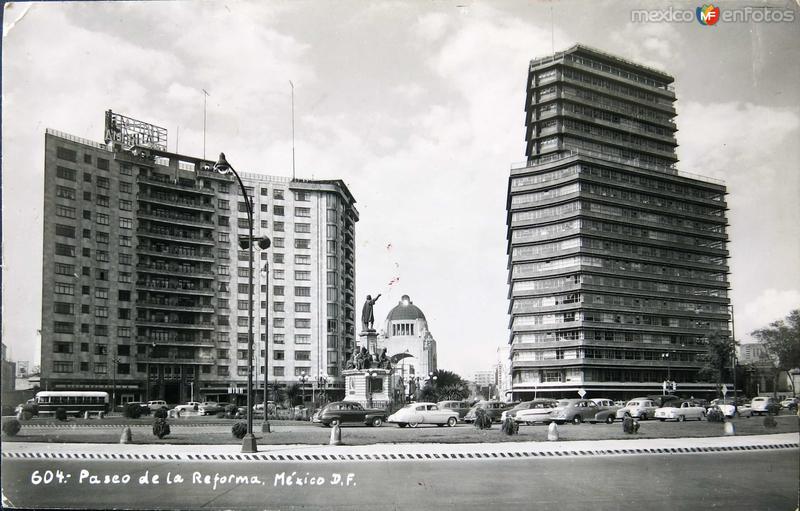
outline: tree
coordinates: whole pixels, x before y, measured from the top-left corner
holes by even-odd
[[[719,389],[721,386],[726,367],[730,367],[731,365],[736,344],[735,340],[727,336],[723,336],[716,332],[712,332],[706,339],[706,353],[699,357],[703,365],[699,371],[700,376],[716,383]]]
[[[469,390],[467,382],[462,379],[459,375],[453,372],[445,370],[436,370],[433,375],[435,378],[428,381],[421,391],[421,399],[425,401],[436,402],[447,400],[464,400],[469,394]]]
[[[779,320],[772,323],[767,327],[755,330],[750,334],[762,344],[775,365],[774,383],[773,392],[777,392],[777,381],[780,373],[786,372],[789,377],[789,381],[792,388],[793,395],[797,395],[793,379],[790,371],[800,366],[800,309],[795,309],[789,313],[785,320]]]
[[[301,403],[302,395],[302,390],[299,384],[296,383],[291,385],[285,390],[285,394],[290,406],[294,406]]]

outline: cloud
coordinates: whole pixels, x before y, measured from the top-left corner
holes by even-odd
[[[744,307],[735,309],[737,339],[751,341],[750,334],[754,330],[768,326],[772,322],[785,319],[790,311],[800,308],[800,290],[795,289],[781,290],[771,288],[764,290],[757,296],[745,302]]]
[[[450,18],[447,14],[439,12],[435,12],[420,16],[417,22],[412,28],[412,32],[426,42],[434,42],[439,40],[444,37],[445,33],[451,24]]]
[[[681,47],[681,36],[670,23],[636,23],[628,22],[620,29],[612,31],[609,35],[609,41],[615,48],[615,52],[628,59],[647,66],[673,74],[682,69],[684,63],[681,54],[677,49]]]

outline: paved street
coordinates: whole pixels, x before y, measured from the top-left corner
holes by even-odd
[[[251,461],[237,461],[248,457],[229,454],[239,451],[228,446],[190,447],[14,444],[3,455],[3,493],[6,505],[42,507],[165,509],[431,509],[487,509],[510,504],[524,510],[554,505],[566,509],[696,509],[705,505],[733,509],[793,509],[798,495],[797,435],[789,434],[756,437],[462,445],[419,444],[333,447],[325,446],[287,446],[264,449]]]

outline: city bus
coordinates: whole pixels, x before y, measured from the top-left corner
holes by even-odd
[[[106,392],[94,391],[41,391],[36,394],[34,403],[39,415],[54,414],[57,408],[64,408],[69,415],[81,416],[85,411],[105,412],[109,412],[109,394]]]

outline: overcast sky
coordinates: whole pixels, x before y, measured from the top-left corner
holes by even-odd
[[[103,137],[103,112],[108,109],[169,128],[169,150],[202,156],[203,87],[208,91],[208,157],[224,151],[237,170],[291,176],[291,117],[289,79],[295,83],[297,177],[344,180],[353,192],[362,218],[356,227],[358,304],[366,294],[384,293],[376,307],[376,327],[405,293],[423,310],[438,344],[439,366],[470,377],[475,370],[489,369],[497,348],[508,340],[505,198],[510,163],[524,160],[524,102],[528,61],[579,42],[668,71],[676,78],[679,169],[726,180],[728,188],[732,291],[738,339],[800,306],[800,181],[798,169],[800,158],[800,13],[794,10],[795,23],[631,23],[631,9],[656,3],[613,2],[519,1],[477,3],[463,0],[428,2],[120,2],[6,4],[3,32],[3,339],[15,360],[37,358],[41,302],[43,152],[44,130],[49,127],[100,142]],[[673,3],[671,7],[694,10],[696,3]],[[722,9],[763,3],[725,3]],[[769,4],[793,9],[791,1]]]

